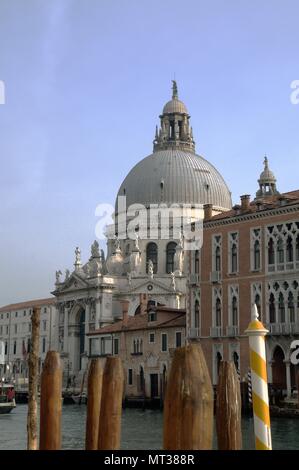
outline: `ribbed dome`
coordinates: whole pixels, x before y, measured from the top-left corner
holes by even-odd
[[[193,153],[174,149],[168,149],[155,152],[151,155],[145,158],[133,167],[123,182],[118,193],[119,196],[126,196],[127,207],[134,203],[140,203],[144,205],[163,203],[170,205],[174,203],[185,204],[201,204],[210,203],[220,209],[230,209],[232,205],[231,200],[231,194],[224,180],[217,170],[205,159]]]
[[[161,114],[177,113],[188,114],[187,108],[183,102],[176,98],[173,98],[173,99],[167,102],[163,109],[163,113]]]

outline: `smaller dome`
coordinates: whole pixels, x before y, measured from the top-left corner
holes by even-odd
[[[108,259],[106,264],[107,268],[109,274],[114,275],[121,275],[123,272],[123,266],[124,260],[120,249],[116,249],[115,253],[112,254]]]
[[[187,114],[188,116],[188,112],[186,107],[184,103],[178,99],[177,98],[173,98],[173,99],[166,103],[166,105],[164,106],[162,114],[176,113]]]
[[[265,155],[264,164],[264,169],[260,175],[260,177],[259,182],[263,183],[264,182],[276,182],[276,179],[274,174],[270,169],[268,165],[268,159]]]

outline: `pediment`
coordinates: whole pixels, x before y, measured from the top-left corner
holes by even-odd
[[[73,273],[70,277],[64,284],[60,290],[60,292],[72,291],[82,289],[89,287],[89,286],[88,282],[79,275],[75,273]]]
[[[157,294],[174,293],[173,289],[171,289],[171,287],[166,285],[161,282],[154,279],[148,279],[144,280],[144,278],[142,281],[135,285],[131,286],[129,293],[140,294],[148,293],[150,294],[152,293]]]

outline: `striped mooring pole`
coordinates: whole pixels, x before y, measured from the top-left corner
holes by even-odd
[[[269,332],[258,319],[259,317],[257,306],[254,305],[252,313],[252,320],[245,332],[249,337],[250,359],[252,395],[255,438],[256,450],[272,450],[272,446],[270,422],[268,387],[267,374],[266,358],[265,335]]]

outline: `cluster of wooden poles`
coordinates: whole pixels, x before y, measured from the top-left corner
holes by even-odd
[[[213,449],[214,394],[204,355],[199,344],[192,343],[186,346],[176,349],[167,383],[164,408],[163,448],[167,450],[202,450]],[[104,367],[101,359],[92,359],[89,366],[88,379],[88,393],[85,444],[86,450],[120,450],[122,405],[124,385],[124,375],[121,359],[117,357],[107,357]],[[50,350],[46,357],[41,377],[39,450],[61,450],[62,377],[62,368],[59,353]],[[234,364],[230,362],[221,362],[216,404],[216,425],[218,450],[237,450],[242,448],[241,423],[241,406],[240,385]],[[36,397],[35,404],[29,405],[28,420],[28,449],[38,449],[36,422],[30,421],[30,413],[37,410]]]

